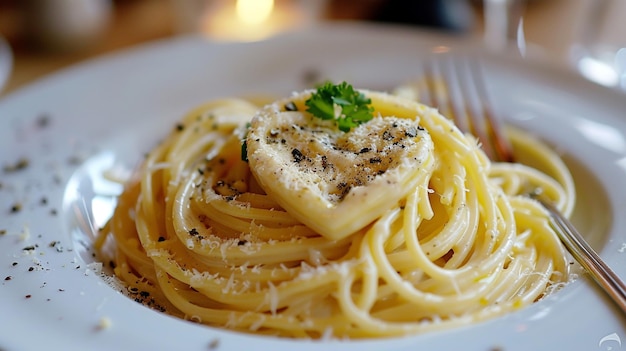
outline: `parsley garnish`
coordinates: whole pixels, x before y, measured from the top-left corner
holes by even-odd
[[[372,99],[366,98],[364,94],[354,90],[350,84],[343,82],[337,85],[329,82],[318,88],[305,103],[307,107],[307,111],[319,118],[325,120],[334,120],[340,130],[347,133],[351,128],[355,127],[372,119],[373,108],[370,105]]]
[[[247,122],[245,126],[246,128],[244,135],[241,141],[242,142],[241,147],[241,160],[245,162],[248,162],[248,158],[247,154],[248,150],[247,145],[247,135],[251,126],[251,122]]]

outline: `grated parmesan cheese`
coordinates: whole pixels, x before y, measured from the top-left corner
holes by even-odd
[[[265,315],[259,314],[259,319],[252,323],[249,328],[250,331],[256,331],[262,326],[266,319]]]
[[[194,241],[190,238],[189,237],[186,241],[186,245],[187,249],[192,250],[194,249],[195,245]]]
[[[107,317],[101,317],[97,325],[97,329],[100,330],[105,330],[111,328],[112,324],[112,321]]]
[[[169,254],[170,253],[166,250],[160,249],[151,249],[146,252],[146,253],[148,257],[159,257],[168,256]]]
[[[270,311],[272,315],[276,315],[277,308],[279,303],[279,298],[278,292],[274,284],[270,282],[268,282],[268,294],[266,295],[266,299],[269,299],[269,303]]]
[[[230,292],[232,288],[233,289],[234,288],[236,283],[235,281],[234,274],[231,273],[231,274],[226,284],[222,289],[222,293],[225,294],[231,293]]]
[[[29,226],[25,225],[24,225],[22,230],[19,235],[19,240],[24,241],[28,240],[30,237],[30,230]]]
[[[325,329],[321,337],[321,340],[324,341],[329,341],[333,339],[334,332],[333,328],[329,326],[330,327],[325,328]]]

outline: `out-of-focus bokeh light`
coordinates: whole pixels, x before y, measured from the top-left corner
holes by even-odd
[[[274,0],[237,0],[236,5],[236,12],[239,19],[244,23],[252,25],[256,25],[266,21],[269,17],[273,9],[274,5]]]

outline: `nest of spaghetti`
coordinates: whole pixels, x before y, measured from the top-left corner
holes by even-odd
[[[127,183],[113,215],[98,237],[95,248],[115,263],[114,274],[128,287],[129,295],[154,308],[190,321],[246,332],[297,338],[370,338],[399,336],[470,324],[515,311],[540,300],[571,279],[567,254],[549,223],[549,216],[527,193],[538,188],[564,212],[570,214],[575,200],[571,177],[565,165],[554,152],[530,136],[514,130],[508,131],[518,154],[532,155],[535,165],[545,165],[544,169],[519,163],[491,163],[473,136],[464,133],[435,109],[396,95],[364,90],[358,92],[369,100],[373,118],[348,131],[338,129],[331,121],[318,119],[307,110],[307,101],[316,91],[307,90],[262,106],[244,99],[219,99],[190,111],[166,138],[150,152],[141,167]]]

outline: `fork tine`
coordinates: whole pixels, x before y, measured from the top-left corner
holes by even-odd
[[[478,94],[478,101],[482,102],[482,107],[484,119],[487,130],[488,139],[494,150],[494,153],[499,161],[510,162],[514,162],[514,157],[511,145],[508,138],[505,134],[501,119],[493,107],[494,105],[484,80],[483,66],[477,61],[470,61],[473,84]]]
[[[445,94],[448,98],[447,104],[450,106],[441,113],[453,119],[458,127],[465,132],[473,133],[473,125],[471,115],[468,110],[469,106],[465,102],[471,101],[465,97],[463,85],[459,75],[458,66],[452,57],[446,56],[435,60],[440,70],[441,76],[438,78],[444,87],[442,94]]]
[[[486,111],[484,102],[482,92],[476,87],[479,83],[475,74],[475,67],[471,64],[475,62],[466,58],[455,60],[456,76],[461,82],[463,93],[463,98],[468,106],[469,132],[476,136],[480,142],[482,147],[490,158],[496,160],[500,160],[500,156],[494,146],[490,137],[489,122],[486,116]]]
[[[514,158],[511,147],[496,113],[493,109],[493,105],[485,82],[481,63],[465,58],[455,60],[455,58],[445,60],[435,59],[427,64],[426,74],[422,79],[428,81],[441,81],[444,89],[431,89],[436,83],[431,82],[429,86],[431,95],[436,95],[430,102],[434,101],[442,106],[437,106],[441,111],[453,110],[454,114],[447,115],[455,120],[459,128],[467,132],[474,133],[483,144],[485,151],[494,160],[512,162]],[[558,236],[573,256],[618,305],[626,313],[626,285],[596,253],[589,245],[584,238],[561,212],[551,204],[544,202],[539,198],[539,203],[543,205],[551,217],[551,225],[556,231]],[[463,127],[463,121],[469,122]],[[425,92],[418,92],[419,96]]]
[[[434,98],[431,93],[430,79],[432,76],[430,67],[427,61],[423,66],[418,66],[417,76],[420,78],[415,81],[415,87],[418,96],[416,98],[424,104],[431,106],[434,106],[435,104]]]
[[[498,161],[513,162],[513,156],[508,139],[504,134],[502,126],[493,109],[486,85],[483,79],[482,66],[476,61],[468,57],[459,58],[448,55],[436,55],[431,60],[427,60],[424,66],[424,77],[418,88],[420,97],[423,102],[439,109],[442,114],[453,119],[458,127],[463,131],[474,135],[482,145],[483,150],[492,159]]]

